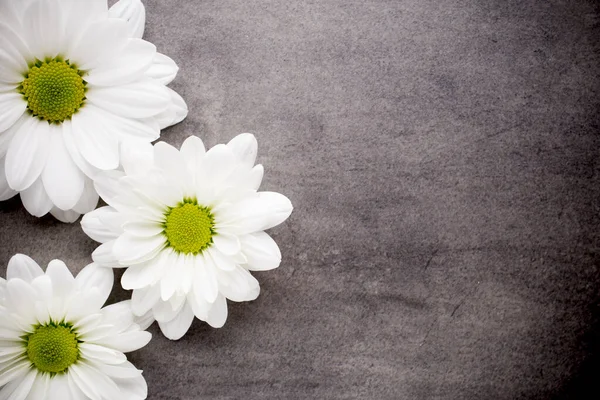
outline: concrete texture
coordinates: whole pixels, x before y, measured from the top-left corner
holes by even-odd
[[[185,122],[164,132],[165,141],[178,146],[190,133],[199,135],[211,146],[242,132],[255,132],[259,141],[259,160],[267,169],[262,189],[280,191],[291,198],[296,209],[288,222],[271,231],[283,252],[281,268],[257,274],[263,294],[254,303],[230,304],[230,316],[224,328],[217,330],[197,321],[183,340],[170,343],[152,326],[153,342],[130,357],[145,373],[152,400],[230,399],[598,399],[599,289],[599,91],[600,7],[593,1],[525,0],[311,0],[215,0],[211,1],[147,0],[147,38],[178,62],[182,70],[173,85],[189,103],[190,115]],[[0,263],[3,269],[12,253],[23,252],[43,263],[61,257],[76,271],[87,263],[95,244],[74,226],[28,216],[16,200],[0,204]],[[125,299],[129,294],[116,288],[112,300]]]

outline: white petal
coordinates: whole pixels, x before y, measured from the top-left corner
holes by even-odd
[[[96,288],[98,291],[101,298],[103,298],[102,305],[106,301],[113,287],[114,275],[112,269],[98,266],[97,264],[93,263],[87,266],[80,271],[76,278],[76,285],[80,291],[85,292],[92,288]]]
[[[165,237],[161,235],[157,235],[149,238],[143,238],[134,236],[128,233],[123,233],[115,242],[113,249],[114,253],[122,265],[125,265],[142,262],[154,257],[165,245]]]
[[[250,270],[261,271],[270,270],[278,267],[281,261],[281,253],[277,244],[266,232],[257,232],[240,237],[240,239],[242,250],[247,259],[247,268]]]
[[[112,207],[106,206],[105,207],[101,207],[84,215],[81,221],[83,231],[91,238],[98,242],[104,243],[117,238],[121,232],[115,229],[115,227],[105,223],[104,221],[107,216],[109,220],[112,216],[120,216]]]
[[[46,165],[41,175],[46,192],[48,196],[57,207],[63,210],[68,210],[74,207],[80,199],[84,189],[84,176],[72,159],[66,147],[60,130],[53,130],[48,150],[49,153]]]
[[[94,187],[93,181],[86,177],[85,179],[84,188],[83,192],[78,202],[74,205],[72,210],[80,214],[84,214],[94,209],[97,205],[99,200],[99,196]]]
[[[130,362],[126,361],[118,365],[106,365],[99,363],[95,365],[100,371],[104,373],[108,376],[112,378],[123,378],[127,379],[136,378],[141,376],[142,372],[134,367]],[[123,399],[127,400],[128,398]]]
[[[216,274],[215,267],[211,258],[209,257],[204,257],[199,255],[195,259],[196,264],[195,273],[193,280],[193,290],[196,295],[203,298],[206,301],[210,303],[214,302],[218,295],[218,284],[216,278]],[[199,304],[202,301],[198,300]]]
[[[129,118],[146,118],[154,116],[166,110],[171,104],[170,96],[167,88],[159,83],[148,78],[131,83],[114,87],[97,87],[89,91],[87,95],[89,101],[93,104],[105,110],[118,115]]]
[[[212,237],[214,244],[220,251],[226,255],[233,255],[239,252],[241,248],[240,243],[237,236],[229,234],[223,233],[217,233]]]
[[[223,326],[227,318],[228,313],[226,301],[224,296],[219,295],[216,299],[209,311],[208,316],[206,322],[214,328],[219,328]]]
[[[220,293],[230,300],[238,302],[245,301],[250,301],[256,299],[260,292],[259,282],[246,270],[243,268],[238,266],[234,271],[220,271],[218,275],[228,278],[218,281],[220,282],[219,289]]]
[[[3,386],[9,382],[19,379],[19,377],[24,377],[20,379],[27,379],[26,376],[29,372],[31,362],[28,360],[24,360],[5,368],[0,369],[0,386]],[[10,387],[6,392],[2,392],[2,395],[4,395],[12,389],[13,393],[18,388],[14,387]],[[11,400],[14,398],[11,396],[6,398]]]
[[[26,399],[32,388],[38,374],[36,368],[32,368],[22,377],[13,380],[3,387],[0,391],[0,400],[22,400]]]
[[[74,287],[75,279],[65,264],[65,263],[59,260],[54,260],[49,263],[47,268],[46,275],[52,280],[53,290],[57,297],[66,298],[70,294]]]
[[[5,156],[12,141],[15,135],[20,129],[22,125],[26,122],[32,118],[27,114],[23,114],[22,117],[13,124],[6,130],[0,134],[0,158]]]
[[[16,133],[9,147],[6,157],[6,174],[9,185],[15,190],[21,191],[29,187],[40,175],[46,163],[51,129],[47,122],[37,120],[36,118],[28,118]]]
[[[185,188],[190,185],[191,176],[188,171],[182,155],[181,155],[179,151],[172,146],[164,142],[159,142],[154,145],[154,158],[156,166],[166,172],[166,175],[177,182],[180,186]]]
[[[144,263],[128,267],[124,273],[121,280],[122,287],[127,290],[138,289],[152,285],[160,279],[168,265],[164,265],[166,252],[161,252],[157,257]]]
[[[189,329],[191,325],[194,318],[194,314],[189,304],[186,303],[180,312],[175,318],[170,321],[166,322],[159,322],[159,325],[162,332],[168,339],[173,340],[177,340],[184,336]]]
[[[106,19],[88,24],[84,32],[80,35],[79,40],[73,41],[71,47],[67,52],[71,61],[75,63],[80,70],[90,70],[95,68],[105,60],[110,58],[126,44],[126,38],[128,37],[127,26],[124,21],[117,19]]]
[[[141,374],[138,376],[133,378],[129,378],[126,376],[112,378],[119,387],[123,395],[123,399],[130,400],[143,400],[147,398],[148,391],[146,382],[143,376]]]
[[[134,290],[132,294],[132,309],[135,315],[141,316],[145,314],[155,306],[160,300],[160,285],[155,285],[153,286]]]
[[[264,168],[262,165],[258,164],[259,165],[254,166],[250,172],[247,177],[247,184],[249,188],[256,191],[259,188],[263,178],[264,172]]]
[[[151,339],[151,333],[144,331],[129,331],[116,335],[107,337],[96,341],[96,344],[102,345],[125,353],[137,350],[148,344]]]
[[[156,52],[156,48],[153,44],[141,39],[129,39],[120,52],[99,67],[89,71],[85,78],[86,82],[92,86],[114,86],[126,84],[138,79],[152,64]]]
[[[73,364],[69,368],[69,375],[84,394],[93,400],[110,399],[115,399],[120,397],[120,392],[117,385],[109,378],[104,374],[100,373],[98,370],[83,362]]]
[[[104,171],[96,176],[94,180],[94,186],[100,197],[110,205],[113,206],[116,198],[123,194],[125,187],[121,184],[120,180],[125,174],[121,171]]]
[[[84,159],[77,146],[75,140],[73,133],[72,124],[72,120],[67,120],[62,123],[63,137],[64,143],[73,161],[84,174],[92,179],[97,174],[98,170],[97,168],[93,166]]]
[[[137,141],[124,141],[121,147],[121,155],[123,168],[128,175],[134,175],[147,173],[149,169],[151,169],[154,163],[154,154],[153,147],[150,143]]]
[[[27,396],[27,400],[32,400],[43,399],[48,392],[49,387],[50,383],[50,374],[38,374],[34,382],[28,397]]]
[[[205,176],[203,180],[218,184],[230,176],[235,169],[237,162],[236,156],[230,148],[223,144],[218,144],[207,151],[204,157],[203,163]]]
[[[199,137],[195,136],[189,136],[183,143],[181,147],[180,152],[183,157],[188,169],[192,173],[196,173],[203,157],[205,153],[205,147],[202,141]]]
[[[127,232],[135,236],[142,237],[152,237],[160,234],[164,231],[164,227],[160,223],[152,221],[133,221],[123,224],[123,231]]]
[[[150,325],[155,321],[152,311],[151,310],[140,316],[136,316],[134,319],[135,323],[139,326],[141,330],[147,330]]]
[[[68,382],[68,378],[67,374],[57,374],[49,379],[47,392],[45,393],[46,397],[48,393],[52,393],[53,397],[55,396],[56,399],[67,400],[76,400],[72,397]]]
[[[256,232],[270,228],[279,224],[286,220],[292,212],[293,207],[289,199],[281,194],[273,192],[259,192],[255,197],[249,198],[238,203],[228,210],[229,215],[224,218],[233,224],[238,225],[239,229],[235,232],[239,234]]]
[[[0,201],[8,200],[17,194],[18,192],[10,188],[6,179],[5,170],[5,160],[0,157]]]
[[[101,245],[94,250],[92,254],[92,259],[97,263],[102,266],[107,267],[114,267],[118,266],[118,260],[113,252],[113,248],[116,241],[112,240],[105,243]]]
[[[71,210],[62,210],[56,207],[52,207],[54,208],[50,211],[50,214],[60,221],[66,223],[72,223],[76,221],[79,217],[81,214],[75,211]]]
[[[30,187],[19,193],[23,204],[29,213],[37,217],[41,217],[47,214],[52,209],[54,205],[52,201],[48,196],[45,189],[41,178],[38,178]]]
[[[26,282],[30,282],[34,279],[44,274],[43,270],[40,267],[34,260],[27,256],[22,254],[15,254],[9,261],[7,268],[7,280],[17,278],[22,280]]]
[[[85,160],[95,167],[104,170],[108,170],[117,168],[119,164],[119,143],[115,133],[107,129],[103,119],[103,115],[92,106],[86,105],[75,114],[72,119],[72,126],[74,141],[81,154]]]
[[[120,0],[109,9],[109,17],[122,19],[126,21],[128,26],[129,35],[134,38],[141,38],[143,35],[145,23],[145,10],[144,6],[140,0]]]
[[[8,25],[12,22],[17,22],[18,18],[9,16],[10,11],[4,10],[0,10],[0,15],[4,16],[3,21],[0,21],[0,48],[5,49],[12,47],[6,51],[11,57],[20,71],[24,74],[28,69],[28,60],[32,60],[34,58],[28,46],[23,41],[19,34],[15,32],[15,28]]]
[[[146,72],[146,76],[150,77],[156,80],[162,84],[166,85],[172,82],[176,76],[178,72],[179,68],[173,60],[169,57],[163,54],[157,52],[154,57],[153,63],[150,68]]]
[[[83,359],[109,364],[119,364],[125,362],[127,359],[125,355],[122,352],[108,348],[106,347],[84,342],[79,346]]]
[[[17,85],[24,80],[25,77],[23,73],[27,71],[22,70],[19,60],[13,53],[9,53],[10,49],[0,49],[0,82]]]
[[[65,25],[63,21],[63,14],[60,3],[55,0],[41,0],[32,3],[24,13],[23,26],[23,32],[27,37],[27,42],[33,54],[39,59],[52,58],[56,57],[63,48],[63,43],[65,32]]]
[[[233,152],[237,156],[240,163],[243,167],[247,169],[251,169],[254,165],[256,159],[257,153],[257,141],[254,135],[247,133],[243,133],[233,138],[227,145]]]
[[[155,116],[156,119],[161,129],[164,129],[168,127],[176,124],[180,122],[185,119],[188,114],[188,109],[187,105],[181,96],[176,92],[170,88],[166,87],[170,100],[168,107],[163,111]]]
[[[3,118],[0,118],[0,132],[3,132],[16,123],[23,115],[27,107],[27,104],[22,95],[16,92],[14,93],[0,93],[0,114]]]

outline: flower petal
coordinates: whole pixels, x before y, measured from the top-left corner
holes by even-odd
[[[16,123],[24,114],[27,107],[26,101],[24,101],[23,96],[15,91],[15,93],[6,93],[0,94],[0,114],[2,117],[0,120],[0,132],[3,132]]]
[[[112,87],[96,87],[87,94],[88,100],[93,104],[105,110],[123,117],[132,118],[146,118],[155,116],[166,110],[171,104],[171,98],[169,92],[165,86],[148,78],[123,85]]]
[[[70,48],[67,52],[71,61],[75,63],[80,70],[90,70],[95,68],[105,60],[110,58],[125,45],[128,34],[127,24],[123,21],[119,19],[104,19],[87,24],[84,31],[80,34],[78,40],[72,40]]]
[[[254,135],[247,133],[243,133],[233,138],[227,145],[233,152],[237,156],[241,166],[247,169],[251,169],[254,165],[256,159],[257,153],[257,141]]]
[[[72,159],[65,146],[61,131],[57,130],[53,130],[48,149],[49,154],[47,162],[41,176],[45,190],[48,196],[57,207],[63,210],[68,210],[74,207],[82,196],[84,188],[84,176]]]
[[[169,57],[163,54],[157,52],[154,57],[153,62],[149,69],[145,72],[146,76],[147,76],[156,80],[162,84],[166,85],[172,82],[176,76],[178,72],[179,68],[175,62]]]
[[[117,238],[121,232],[115,227],[104,222],[106,218],[113,219],[110,217],[118,217],[119,213],[113,208],[108,206],[104,206],[85,214],[81,221],[82,228],[87,235],[97,242],[104,243]]]
[[[54,205],[52,201],[48,196],[45,189],[41,178],[38,178],[30,187],[19,193],[23,204],[29,213],[37,217],[41,217],[47,214],[52,209]]]
[[[278,267],[281,261],[281,253],[277,244],[267,233],[261,231],[242,236],[240,239],[242,250],[247,259],[247,267],[249,270],[260,271],[270,270]]]
[[[114,279],[114,275],[112,269],[99,266],[93,262],[81,270],[75,279],[77,288],[84,293],[92,288],[96,288],[101,298],[103,298],[102,305],[106,301],[112,289]]]
[[[227,304],[224,296],[219,295],[216,299],[209,311],[208,316],[206,322],[214,328],[219,328],[223,326],[226,321],[228,313],[227,308]]]
[[[189,329],[192,323],[194,318],[194,314],[189,304],[186,303],[182,309],[176,317],[170,321],[166,322],[159,322],[159,325],[162,332],[168,339],[173,340],[179,340]]]
[[[54,293],[58,298],[66,298],[70,294],[74,287],[75,283],[75,279],[63,261],[57,260],[52,260],[47,267],[46,275],[51,279]]]
[[[145,8],[140,0],[120,0],[109,9],[109,17],[114,18],[118,18],[126,20],[130,37],[136,38],[140,38],[143,36],[145,24]]]
[[[169,95],[170,101],[167,108],[163,111],[155,116],[156,119],[161,129],[164,129],[168,127],[176,124],[180,122],[185,119],[188,114],[188,109],[187,105],[181,96],[177,92],[167,87],[166,88]]]
[[[153,44],[141,39],[128,39],[120,53],[111,58],[100,67],[90,70],[85,77],[86,82],[92,86],[114,86],[129,83],[139,78],[152,65],[156,52],[156,48]]]
[[[33,259],[28,256],[21,254],[15,254],[9,261],[7,268],[7,280],[18,278],[26,282],[30,282],[34,279],[45,274],[41,268]]]
[[[161,235],[157,235],[153,237],[145,238],[138,237],[124,232],[115,242],[113,249],[114,254],[122,265],[126,265],[143,262],[155,256],[165,245],[165,238]]]
[[[9,185],[15,190],[20,191],[29,187],[40,175],[46,163],[50,136],[52,129],[47,122],[37,120],[36,118],[28,118],[20,127],[16,133],[9,147],[6,157],[6,175]]]
[[[102,170],[116,169],[119,165],[119,143],[114,131],[110,131],[104,121],[103,116],[95,107],[88,105],[81,109],[72,117],[72,127],[74,140],[76,145],[84,159],[93,166]]]
[[[71,210],[62,210],[56,207],[52,207],[54,208],[50,211],[50,214],[60,221],[66,223],[72,223],[76,221],[79,217],[81,214],[75,211]]]

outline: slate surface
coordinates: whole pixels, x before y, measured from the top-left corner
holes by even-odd
[[[262,189],[280,191],[291,198],[296,209],[287,223],[271,231],[284,254],[280,269],[256,274],[263,287],[258,301],[231,305],[228,323],[218,331],[197,320],[184,340],[170,343],[152,326],[153,342],[129,358],[144,371],[150,387],[149,400],[242,399],[572,399],[598,398],[599,286],[599,68],[600,7],[594,1],[450,0],[312,0],[222,0],[216,1],[148,0],[146,38],[177,61],[182,70],[172,86],[189,102],[190,114],[185,122],[164,132],[163,139],[177,146],[189,135],[198,134],[210,146],[230,140],[236,133],[255,132],[259,141],[259,161],[267,167]],[[1,273],[12,253],[23,252],[44,264],[54,258],[62,258],[75,272],[88,263],[95,244],[80,231],[78,224],[66,225],[26,215],[17,199],[0,204]],[[111,301],[127,298],[128,293],[115,288]]]

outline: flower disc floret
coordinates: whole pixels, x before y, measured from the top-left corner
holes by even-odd
[[[198,205],[195,200],[185,200],[181,204],[174,208],[170,208],[166,215],[164,226],[164,233],[170,247],[179,252],[187,254],[198,254],[208,247],[212,243],[212,239],[214,232],[214,218],[209,208]]]
[[[34,116],[52,123],[60,123],[72,117],[81,107],[85,101],[86,82],[82,77],[83,73],[68,61],[64,61],[58,58],[43,62],[38,60],[29,70],[25,79],[21,84],[21,92],[27,100],[27,107]]]
[[[64,372],[70,366],[78,360],[79,356],[78,341],[77,336],[70,325],[66,324],[52,324],[38,326],[27,338],[27,356],[34,366],[40,371],[50,373],[57,373]]]

